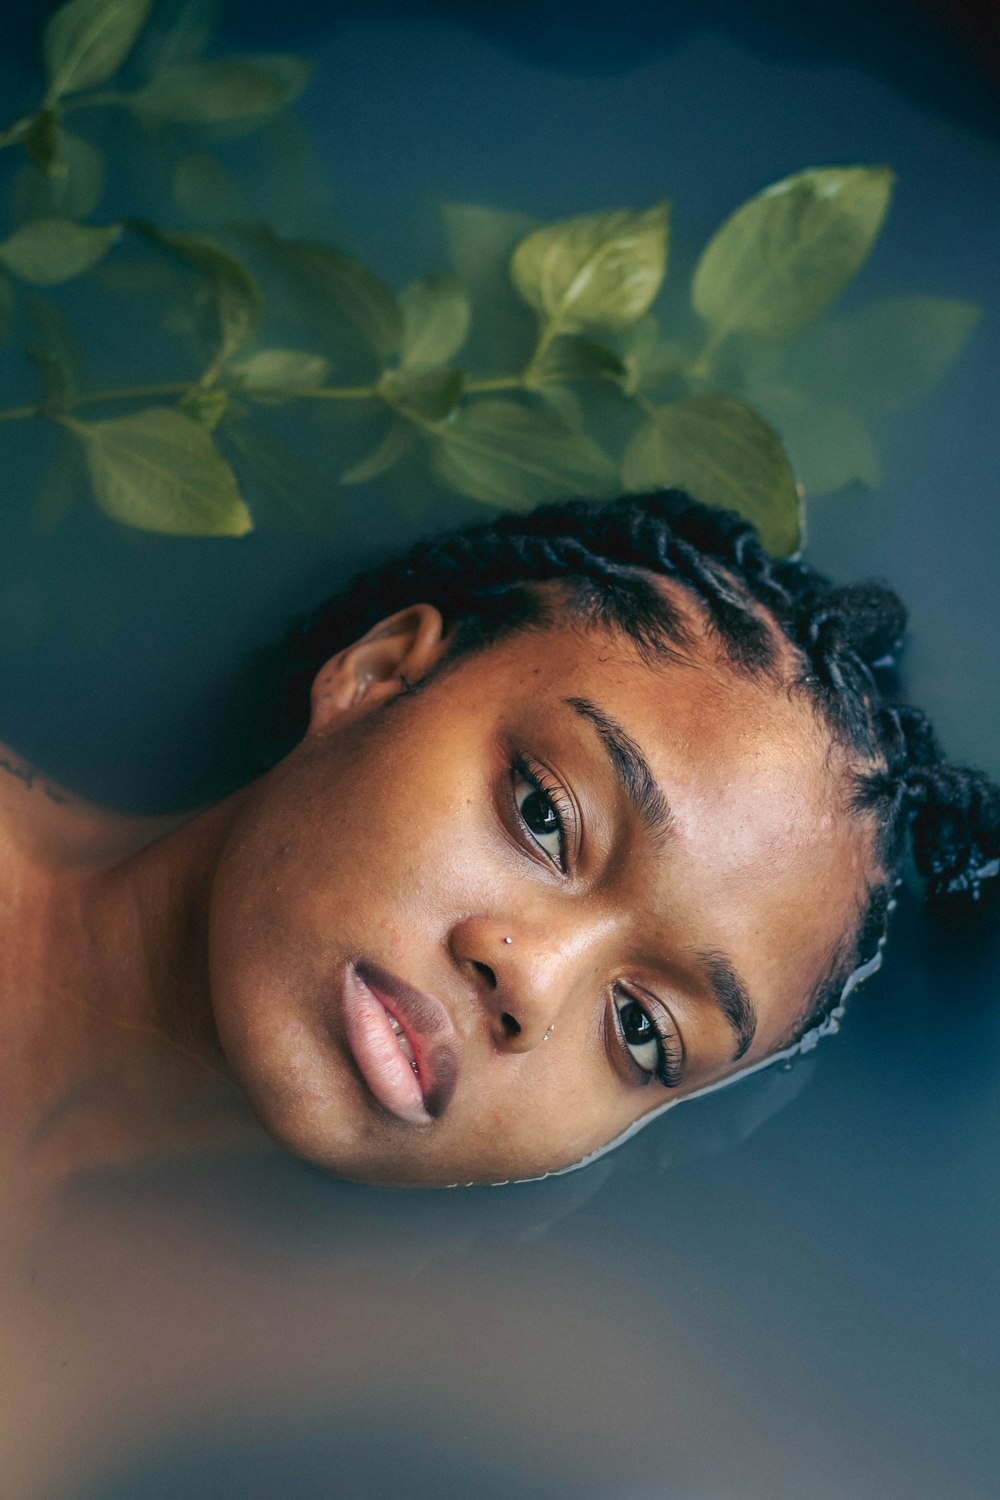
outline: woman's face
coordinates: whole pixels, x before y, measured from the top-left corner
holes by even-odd
[[[645,665],[621,639],[566,626],[524,633],[434,674],[444,649],[437,612],[425,605],[401,614],[326,665],[316,682],[311,729],[302,744],[251,791],[234,824],[212,889],[210,975],[216,1023],[228,1060],[265,1126],[295,1152],[339,1174],[370,1182],[440,1184],[529,1177],[573,1163],[664,1104],[767,1055],[783,1039],[855,918],[869,858],[863,831],[845,810],[831,742],[800,694],[739,676],[705,639],[682,661]],[[414,694],[401,686],[428,675]]]

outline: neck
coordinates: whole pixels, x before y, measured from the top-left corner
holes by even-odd
[[[22,871],[16,883],[23,920],[16,930],[31,933],[30,942],[18,941],[5,990],[17,999],[12,1018],[15,1034],[4,1089],[12,1117],[4,1122],[4,1136],[30,1142],[29,1154],[62,1177],[78,1167],[215,1142],[234,1128],[243,1136],[250,1120],[219,1046],[212,1014],[207,955],[209,901],[216,866],[233,821],[247,794],[245,790],[232,796],[113,866],[42,868]]]

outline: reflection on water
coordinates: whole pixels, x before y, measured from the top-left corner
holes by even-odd
[[[991,933],[930,926],[904,901],[881,975],[857,996],[842,1036],[802,1064],[688,1105],[596,1167],[566,1179],[498,1190],[395,1194],[336,1183],[271,1151],[85,1178],[29,1224],[5,1224],[0,1441],[11,1500],[152,1500],[165,1497],[483,1494],[755,1500],[992,1495],[998,1459],[992,1394],[996,1330],[998,945]],[[627,74],[588,78],[526,64],[457,26],[406,24],[348,27],[320,47],[323,84],[305,105],[338,208],[360,251],[396,282],[424,269],[431,240],[425,195],[503,201],[546,216],[674,192],[692,243],[759,184],[811,162],[891,160],[901,187],[866,290],[925,290],[986,303],[983,331],[938,394],[892,428],[882,495],[853,491],[813,508],[813,558],[843,575],[886,574],[911,603],[916,641],[906,661],[906,689],[934,713],[949,749],[996,770],[999,531],[994,518],[998,347],[994,280],[996,143],[920,112],[858,70],[773,64],[710,34]],[[6,737],[99,795],[177,797],[212,780],[217,684],[235,673],[248,643],[264,639],[364,554],[364,516],[345,515],[335,540],[260,535],[236,554],[222,544],[167,544],[69,523],[53,540],[19,534],[2,576],[7,613],[23,627],[0,659]]]

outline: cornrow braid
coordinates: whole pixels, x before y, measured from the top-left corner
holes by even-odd
[[[856,929],[810,1000],[805,1025],[834,1009],[852,972],[872,962],[883,939],[893,886],[909,847],[929,898],[978,891],[981,881],[1000,869],[1000,790],[980,772],[946,763],[927,718],[916,708],[886,701],[880,683],[903,642],[907,614],[895,593],[879,582],[838,587],[799,558],[773,558],[763,549],[754,526],[733,513],[702,505],[681,490],[666,490],[598,504],[577,500],[544,506],[527,515],[507,514],[482,524],[421,541],[406,553],[367,571],[295,629],[289,638],[294,709],[304,721],[309,685],[322,663],[388,614],[419,600],[436,606],[455,633],[450,658],[483,648],[521,629],[542,627],[568,612],[584,622],[621,632],[647,660],[682,651],[691,641],[681,613],[649,575],[671,576],[699,604],[706,623],[738,671],[752,675],[773,673],[781,656],[773,625],[794,649],[801,669],[798,682],[854,764],[852,806],[873,820],[880,876],[860,907]],[[556,580],[565,586],[561,602],[534,586]]]

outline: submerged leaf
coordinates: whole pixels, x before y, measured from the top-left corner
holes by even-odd
[[[259,400],[274,402],[290,399],[296,390],[314,389],[323,385],[330,371],[330,361],[322,356],[298,350],[282,348],[270,348],[258,351],[243,361],[230,365],[231,373],[239,379],[247,393]],[[290,395],[281,395],[286,390]]]
[[[275,113],[296,98],[310,82],[315,66],[305,59],[276,53],[169,65],[158,73],[146,86],[128,97],[128,103],[145,121],[190,124],[212,124],[259,119]]]
[[[184,232],[166,233],[143,221],[129,221],[129,227],[161,246],[204,275],[212,287],[218,311],[220,344],[219,357],[226,358],[255,334],[264,316],[264,298],[259,284],[248,268],[214,238],[206,235]]]
[[[119,226],[96,227],[79,225],[68,220],[52,218],[34,221],[21,227],[0,245],[0,261],[23,280],[40,285],[56,284],[70,279],[86,271],[103,259],[119,234]]]
[[[926,395],[942,378],[960,354],[981,318],[981,307],[962,300],[913,295],[881,298],[848,318],[825,323],[786,356],[784,383],[803,384],[818,395],[868,411],[898,409]]]
[[[15,183],[14,204],[16,217],[21,222],[45,218],[82,219],[92,214],[103,195],[105,183],[105,160],[101,151],[87,140],[60,128],[56,145],[56,156],[47,175],[26,167]]]
[[[103,83],[115,73],[131,49],[148,15],[153,0],[70,0],[55,12],[46,25],[43,38],[43,52],[49,83],[49,95],[52,99]]]
[[[30,162],[40,173],[47,174],[52,170],[56,160],[58,141],[58,117],[54,109],[44,108],[34,118],[30,126],[22,138],[21,144]]]
[[[881,229],[892,192],[893,174],[887,167],[854,167],[811,169],[778,181],[739,207],[716,232],[702,254],[693,276],[692,295],[695,310],[711,325],[716,342],[730,332],[745,331],[784,338],[809,323],[840,293],[865,261]]]
[[[251,497],[255,512],[263,513],[269,525],[306,532],[329,531],[337,520],[336,489],[328,474],[303,458],[302,454],[270,433],[250,424],[231,422],[223,428],[222,439],[231,450],[243,489]]]
[[[519,212],[477,204],[447,204],[443,208],[444,229],[452,263],[471,295],[473,307],[471,334],[489,365],[499,370],[522,367],[536,338],[535,320],[525,303],[516,295],[508,274],[511,255],[516,244],[537,227],[538,220]]]
[[[369,482],[387,472],[410,450],[416,439],[415,429],[411,423],[394,418],[383,439],[368,457],[353,465],[341,475],[341,484],[351,485]]]
[[[535,368],[535,374],[547,380],[573,381],[600,378],[620,381],[626,374],[626,367],[622,358],[616,351],[592,339],[573,337],[560,337],[550,345],[541,363]]]
[[[546,325],[565,333],[591,329],[620,329],[645,314],[661,286],[666,268],[668,232],[668,205],[663,202],[642,213],[623,211],[574,217],[535,231],[518,245],[511,260],[511,277],[519,293],[540,315]]]
[[[686,489],[699,501],[735,510],[758,527],[764,547],[780,556],[794,551],[800,543],[800,503],[794,475],[778,434],[749,406],[730,396],[703,394],[663,408],[640,428],[625,454],[622,472],[626,488],[634,493],[673,485]]]
[[[11,318],[16,291],[15,284],[10,276],[0,266],[0,339],[6,341],[10,335]]]
[[[379,382],[377,389],[383,400],[400,412],[420,422],[433,424],[442,422],[454,412],[462,396],[466,374],[460,369],[422,370],[399,369],[385,372]]]
[[[252,521],[238,489],[234,473],[219,452],[207,430],[174,408],[152,407],[125,417],[86,423],[64,416],[59,420],[82,443],[97,504],[110,518],[143,530],[176,535],[239,536],[252,529]]]
[[[413,368],[443,366],[459,351],[467,336],[471,313],[468,292],[457,274],[428,276],[407,286],[398,296],[403,318],[403,333],[400,353],[402,364]]]
[[[791,457],[795,471],[808,496],[820,496],[833,493],[852,483],[860,483],[875,489],[881,482],[881,465],[871,432],[860,417],[845,406],[812,400],[797,390],[775,388],[754,390],[755,406],[780,434],[784,445]]]
[[[221,163],[207,151],[191,152],[179,160],[174,171],[173,182],[173,195],[180,209],[192,218],[214,223],[223,223],[245,217],[247,213],[246,202],[239,188]]]
[[[485,400],[472,404],[441,428],[434,447],[433,464],[440,478],[452,488],[479,501],[505,508],[528,509],[543,501],[571,496],[601,497],[613,494],[617,481],[615,467],[605,453],[587,436],[568,431],[552,414],[527,409],[511,401]]]
[[[59,403],[72,399],[85,384],[86,372],[83,350],[75,334],[58,307],[53,303],[34,296],[29,303],[32,331],[32,340],[26,351],[38,369],[46,397]]]
[[[231,398],[230,393],[217,387],[192,386],[180,399],[177,409],[185,416],[196,422],[210,433],[215,431],[229,410]]]
[[[250,231],[253,239],[283,274],[299,306],[302,317],[311,327],[326,320],[330,313],[351,323],[383,361],[399,348],[403,332],[403,317],[398,301],[386,284],[363,264],[349,256],[321,244],[281,238],[264,225]]]

